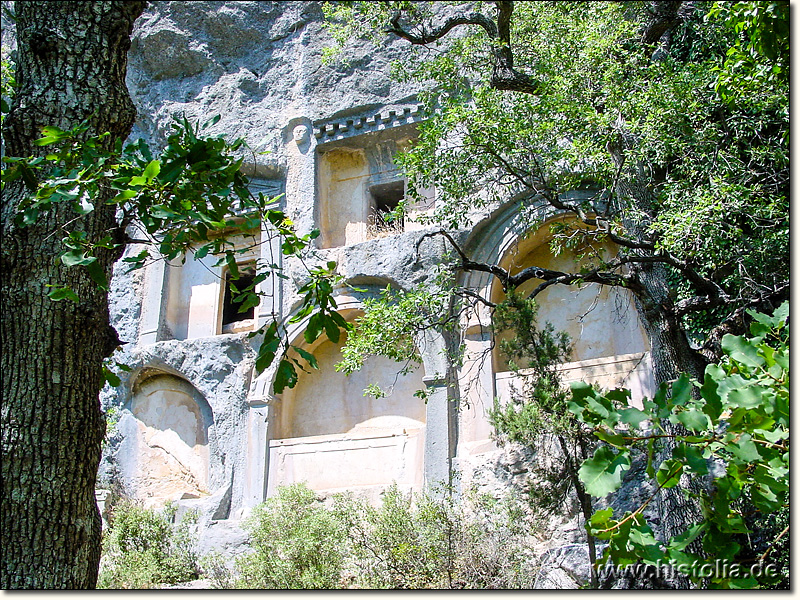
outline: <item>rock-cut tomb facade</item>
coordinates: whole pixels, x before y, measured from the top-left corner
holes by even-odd
[[[270,264],[278,264],[288,278],[270,276],[259,284],[262,302],[247,313],[237,313],[231,296],[226,269],[208,257],[151,262],[141,274],[116,270],[111,308],[126,349],[124,359],[130,367],[118,389],[105,391],[103,403],[117,408],[112,444],[100,473],[117,478],[129,494],[153,506],[170,500],[198,508],[210,520],[240,519],[282,485],[303,481],[323,496],[349,489],[375,499],[391,484],[415,492],[444,482],[460,488],[495,485],[504,452],[495,442],[487,414],[496,396],[506,402],[521,382],[497,350],[486,312],[475,311],[461,322],[458,338],[429,330],[415,340],[423,363],[399,376],[403,365],[378,356],[367,359],[362,370],[348,376],[335,370],[343,346],[324,339],[306,347],[303,337],[306,321],[293,322],[306,272],[298,261],[282,258],[279,245],[266,226],[241,233],[239,244],[255,248],[239,256],[239,271],[250,278]],[[245,166],[255,192],[267,193],[295,221],[299,234],[320,230],[307,264],[322,266],[333,259],[345,283],[335,291],[339,312],[352,323],[363,313],[365,301],[387,286],[408,290],[429,280],[449,249],[442,238],[430,237],[418,243],[426,228],[413,218],[437,205],[436,187],[424,190],[405,221],[388,225],[380,216],[405,196],[407,183],[393,159],[414,141],[424,114],[414,96],[387,83],[382,92],[358,93],[356,69],[330,84],[332,94],[350,85],[348,95],[315,104],[307,99],[270,114],[273,162],[257,157]],[[541,318],[568,332],[576,344],[570,362],[562,366],[565,381],[588,379],[607,386],[627,385],[638,398],[652,388],[647,342],[629,294],[588,285],[581,289],[553,286],[538,297]],[[541,227],[529,232],[513,201],[476,220],[473,227],[454,233],[473,260],[498,264],[514,271],[533,265],[573,271],[577,258],[567,252],[555,258],[548,250],[550,223],[565,216],[541,208]],[[130,89],[152,130],[163,115],[158,107],[171,89],[183,89],[201,74],[174,74],[166,55],[157,57],[159,39],[177,35],[164,25],[184,3],[156,3],[155,9],[138,27],[131,53]],[[247,334],[275,317],[293,342],[315,355],[320,369],[300,373],[296,387],[274,394],[274,367],[259,374],[253,369],[258,340]],[[496,301],[503,296],[497,282],[485,273],[459,273],[457,283]],[[312,17],[273,43],[290,54],[304,48],[302,34],[316,24]],[[252,89],[250,74],[234,81],[236,105],[227,112],[241,117],[248,108],[239,91]],[[315,3],[289,3],[263,28],[278,27],[285,14]],[[364,395],[365,386],[376,383],[391,392],[378,400]],[[457,365],[445,350],[463,342],[465,360]],[[249,3],[216,3],[230,11],[254,10]],[[227,70],[240,74],[249,54],[242,53]],[[182,106],[195,110],[201,101],[188,99]],[[427,403],[414,393],[425,389]],[[311,92],[325,93],[321,82]]]

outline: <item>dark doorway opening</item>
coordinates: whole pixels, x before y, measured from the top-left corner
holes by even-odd
[[[230,271],[226,271],[224,283],[225,287],[222,316],[222,326],[224,331],[225,326],[242,321],[253,319],[255,314],[255,306],[250,306],[242,312],[241,308],[245,305],[246,297],[242,298],[242,292],[253,285],[254,280],[256,276],[255,264],[238,265],[239,276],[238,279],[232,279]]]

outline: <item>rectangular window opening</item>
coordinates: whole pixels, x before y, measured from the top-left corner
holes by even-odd
[[[397,233],[402,233],[404,229],[404,221],[403,217],[392,219],[390,214],[397,209],[405,194],[405,182],[403,179],[375,185],[369,187],[371,202],[368,226],[368,237],[372,238]]]
[[[238,265],[239,278],[234,280],[230,276],[230,271],[226,271],[224,278],[224,293],[222,313],[222,333],[230,333],[252,329],[255,316],[255,307],[251,306],[242,311],[246,298],[241,298],[242,292],[253,284],[256,274],[255,263]]]

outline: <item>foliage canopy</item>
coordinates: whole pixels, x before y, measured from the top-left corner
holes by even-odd
[[[755,521],[788,508],[789,478],[789,308],[786,302],[771,316],[752,312],[751,337],[727,335],[721,340],[725,358],[721,364],[708,365],[702,382],[683,375],[670,386],[662,383],[652,400],[644,399],[642,411],[630,405],[630,391],[622,389],[602,393],[586,384],[573,384],[570,409],[603,443],[582,466],[579,474],[589,493],[602,498],[618,489],[637,449],[647,455],[647,475],[657,483],[655,493],[636,510],[615,518],[612,508],[596,511],[587,527],[593,535],[608,542],[603,558],[621,566],[639,561],[649,565],[673,563],[682,566],[696,583],[707,577],[711,588],[748,587],[773,584],[781,572],[751,574],[752,567],[764,561],[790,530],[788,525],[761,545],[757,555],[747,537],[760,533],[753,529]],[[704,519],[687,527],[681,534],[661,542],[642,513],[660,491],[678,486],[682,477],[711,478],[711,483],[700,495]],[[675,442],[670,458],[656,465],[657,442],[667,436]],[[703,568],[721,559],[741,565],[736,575]],[[686,548],[696,539],[701,540],[705,557]],[[684,433],[677,433],[669,425],[682,424]]]

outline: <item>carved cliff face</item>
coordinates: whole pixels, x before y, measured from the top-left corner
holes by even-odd
[[[324,27],[320,2],[243,2],[233,1],[195,4],[178,1],[154,1],[136,24],[129,56],[128,86],[141,117],[133,134],[155,141],[163,138],[173,114],[182,114],[201,123],[218,114],[222,117],[212,131],[232,138],[244,137],[264,164],[283,165],[284,153],[279,130],[292,118],[300,114],[314,121],[342,113],[352,114],[361,108],[378,107],[409,96],[417,91],[411,85],[394,82],[389,77],[391,61],[408,59],[408,46],[400,40],[386,39],[380,48],[363,41],[353,42],[343,49],[348,61],[322,62],[323,49],[334,44]],[[272,151],[268,156],[257,154],[266,150]]]
[[[459,468],[464,490],[472,483],[499,495],[506,489],[505,470],[521,481],[527,477],[524,463],[497,450],[487,415],[496,395],[508,400],[511,382],[501,377],[504,365],[492,363],[494,343],[489,322],[465,324],[467,355],[463,366],[448,363],[443,336],[432,338],[421,352],[426,367],[396,380],[397,366],[384,359],[368,360],[363,371],[348,378],[334,370],[340,348],[326,342],[312,349],[321,369],[302,375],[296,388],[276,398],[271,387],[274,371],[258,375],[252,370],[259,338],[248,339],[244,329],[224,328],[224,271],[208,256],[203,260],[174,261],[128,275],[118,268],[110,297],[115,325],[128,344],[121,359],[140,371],[163,368],[186,379],[165,375],[148,379],[133,392],[105,390],[104,403],[130,407],[119,424],[125,439],[116,448],[121,472],[141,497],[153,500],[210,495],[205,511],[215,519],[238,518],[278,486],[306,478],[319,490],[354,488],[372,493],[395,480],[407,489],[421,489],[424,481],[445,481]],[[407,148],[423,115],[411,97],[416,90],[388,79],[390,61],[407,57],[405,42],[389,40],[379,49],[362,42],[344,49],[350,65],[321,63],[322,49],[331,43],[317,2],[155,2],[137,24],[129,59],[128,84],[141,117],[134,133],[158,145],[175,113],[200,123],[222,115],[210,133],[245,138],[253,151],[246,156],[246,172],[254,178],[253,192],[275,197],[302,234],[322,230],[308,264],[313,267],[334,259],[338,271],[350,284],[409,289],[427,281],[441,263],[447,246],[437,239],[420,240],[411,221],[384,235],[369,235],[370,218],[391,209],[405,192],[406,183],[392,163],[395,153]],[[588,315],[583,323],[571,322],[582,358],[604,360],[617,352],[639,352],[635,314],[627,329],[611,336],[606,328],[615,327],[614,300],[585,291],[578,299]],[[271,278],[261,283],[270,298],[253,312],[260,325],[276,316],[288,331],[298,304],[297,288],[309,279],[305,263],[281,256],[279,243],[262,243],[254,254],[237,256],[244,262],[265,265],[280,262],[286,279]],[[481,243],[498,264],[522,232],[500,223]],[[544,319],[565,321],[571,292],[556,290],[542,298]],[[544,262],[547,243],[527,246],[514,256],[515,267]],[[377,402],[362,395],[368,383],[396,384],[393,395]],[[435,189],[423,194],[430,202],[409,209],[423,213],[434,205]],[[489,298],[492,284],[484,279],[472,287]],[[412,394],[422,387],[432,394],[427,405]]]

